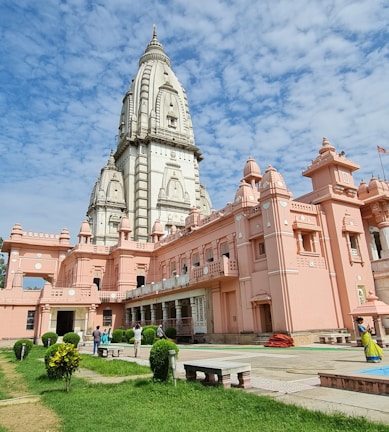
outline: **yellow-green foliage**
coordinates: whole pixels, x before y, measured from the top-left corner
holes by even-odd
[[[60,344],[57,350],[54,355],[50,359],[49,364],[50,368],[54,369],[56,372],[66,379],[66,391],[69,392],[71,376],[79,367],[80,362],[82,358],[77,349],[72,343],[64,343]]]

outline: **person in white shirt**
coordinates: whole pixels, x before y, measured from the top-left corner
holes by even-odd
[[[134,336],[134,356],[137,357],[140,352],[141,341],[142,329],[141,325],[138,322],[134,328],[133,326]]]

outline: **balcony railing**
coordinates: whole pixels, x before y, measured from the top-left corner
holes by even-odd
[[[150,294],[170,290],[179,287],[188,285],[190,279],[189,274],[185,274],[181,275],[177,275],[171,278],[167,279],[163,279],[162,281],[145,285],[140,287],[126,292],[126,298],[129,299],[138,297]]]
[[[194,285],[198,283],[217,278],[234,277],[238,277],[238,270],[236,261],[223,256],[220,260],[216,261],[208,262],[203,265],[193,268],[189,273],[175,276],[155,283],[147,284],[135,289],[126,291],[126,298],[131,299],[178,288],[185,286]]]

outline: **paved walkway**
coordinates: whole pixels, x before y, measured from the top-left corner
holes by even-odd
[[[313,410],[319,410],[327,413],[338,412],[352,416],[361,416],[373,421],[389,424],[389,396],[368,394],[343,390],[321,387],[317,372],[336,371],[355,372],[389,365],[389,349],[384,349],[384,361],[379,364],[366,363],[362,348],[346,345],[338,345],[334,346],[316,344],[307,346],[283,349],[275,349],[258,346],[202,345],[179,345],[179,354],[177,364],[177,372],[178,378],[185,379],[184,362],[205,359],[226,360],[251,364],[251,380],[252,388],[246,390],[259,395],[267,395],[285,403],[295,404]],[[140,364],[149,365],[149,347],[142,347],[140,357],[134,359],[132,346],[124,348],[124,356],[119,358],[129,361],[134,361]],[[85,346],[80,352],[91,352],[93,347]]]

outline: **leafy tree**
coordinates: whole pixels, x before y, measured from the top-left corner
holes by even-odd
[[[0,251],[0,285],[0,289],[4,288],[5,284],[6,266],[5,256]],[[0,250],[1,251],[3,243],[3,240],[0,236]]]
[[[70,387],[70,383],[73,372],[77,370],[82,359],[77,349],[72,343],[64,343],[60,344],[54,355],[50,358],[49,365],[57,374],[62,376],[66,381],[66,392],[69,392]]]

